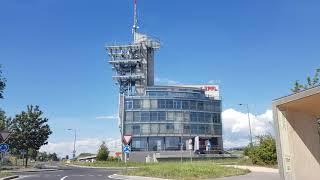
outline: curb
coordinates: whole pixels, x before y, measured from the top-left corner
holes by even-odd
[[[9,180],[19,178],[19,176],[17,175],[13,175],[15,176],[10,176],[2,178],[0,178],[0,180]]]
[[[111,179],[122,180],[168,180],[170,179],[157,178],[151,177],[135,176],[128,176],[113,174],[114,175],[110,175],[107,177]]]
[[[20,171],[7,171],[5,172],[14,173],[18,173],[33,172],[40,172],[53,171],[57,171],[60,169],[41,169],[37,170],[28,170],[22,171],[24,170]]]
[[[87,166],[72,165],[67,165],[70,167],[84,168],[99,169],[116,169],[114,170],[120,169],[118,170],[126,169],[126,167],[101,167]],[[127,167],[127,169],[137,169],[140,167]]]

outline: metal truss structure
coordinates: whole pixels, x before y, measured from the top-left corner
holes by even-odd
[[[134,95],[138,95],[144,93],[145,87],[154,85],[154,51],[160,47],[159,41],[152,38],[150,38],[143,34],[135,32],[135,40],[133,44],[124,45],[106,46],[110,58],[109,62],[113,67],[115,74],[113,78],[119,86],[119,90],[120,94],[129,96]]]

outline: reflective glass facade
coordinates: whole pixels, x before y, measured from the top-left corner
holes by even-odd
[[[155,151],[178,150],[186,148],[186,140],[197,136],[208,141],[212,144],[212,149],[222,149],[222,135],[221,112],[221,100],[210,98],[205,96],[204,91],[196,88],[191,88],[167,86],[154,86],[146,88],[145,96],[126,96],[124,100],[124,108],[123,131],[124,135],[132,135],[133,137],[131,145],[133,151]]]

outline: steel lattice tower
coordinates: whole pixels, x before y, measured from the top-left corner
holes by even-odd
[[[138,28],[137,23],[136,0],[134,0],[134,21],[132,30],[133,38],[133,43],[125,45],[121,45],[107,46],[106,48],[108,52],[110,58],[109,63],[111,64],[114,71],[113,79],[116,81],[119,86],[119,91],[120,95],[128,96],[135,95],[140,95],[144,93],[145,87],[154,85],[154,51],[160,47],[160,42],[154,38],[150,38],[150,37],[144,34],[137,32]]]

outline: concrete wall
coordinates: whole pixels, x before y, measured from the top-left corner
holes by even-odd
[[[304,112],[285,110],[280,111],[279,109],[276,109],[276,113],[275,117],[277,121],[276,120],[277,138],[277,144],[278,158],[280,170],[281,175],[283,180],[320,180],[320,142],[316,120],[317,119],[313,116]]]

